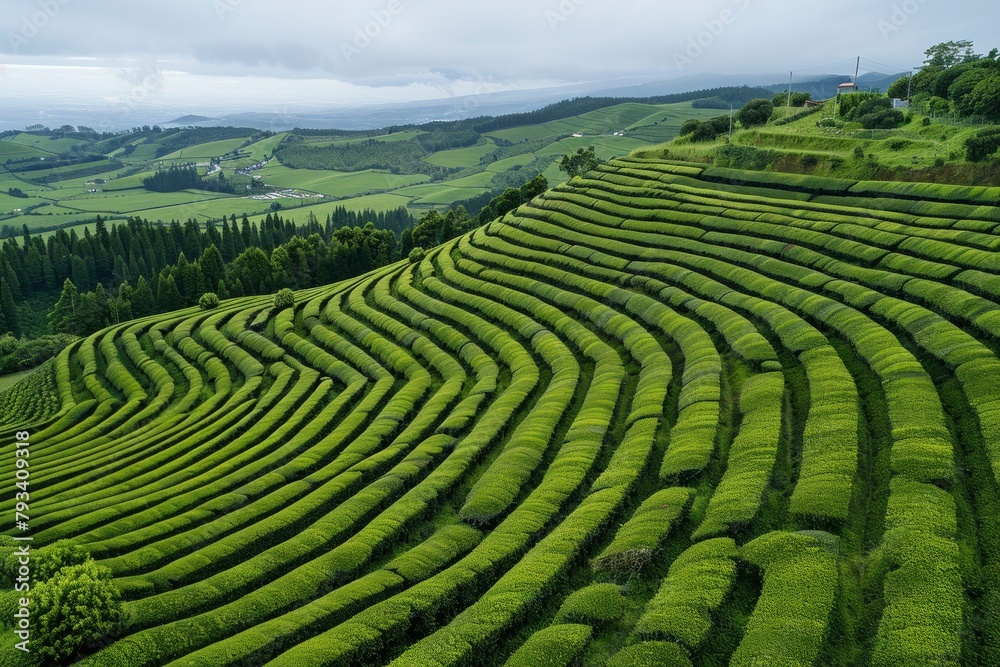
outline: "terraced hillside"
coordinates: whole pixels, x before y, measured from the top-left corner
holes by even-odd
[[[841,181],[706,169],[635,155],[565,184],[503,218],[409,263],[298,296],[294,307],[277,310],[262,296],[135,322],[94,334],[0,397],[0,443],[8,453],[15,429],[31,428],[34,544],[73,539],[111,571],[126,600],[124,636],[80,665],[573,665],[1000,665],[1000,360],[1000,211],[995,190]],[[0,479],[13,478],[13,457],[3,458]]]

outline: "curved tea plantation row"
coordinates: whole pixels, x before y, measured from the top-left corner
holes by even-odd
[[[234,301],[213,312],[187,311],[122,325],[81,341],[3,398],[1,446],[31,422],[34,544],[73,539],[111,571],[125,601],[121,636],[79,664],[107,666],[200,665],[635,665],[1000,665],[1000,277],[997,192],[980,189],[851,182],[707,169],[635,156],[600,168],[411,264],[399,264],[351,282],[297,294],[296,306],[276,311],[267,297]],[[3,459],[0,475],[13,475],[12,460]]]

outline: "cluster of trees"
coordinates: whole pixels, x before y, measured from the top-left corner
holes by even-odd
[[[691,119],[682,124],[680,131],[680,136],[689,136],[694,141],[712,141],[729,132],[736,121],[744,128],[758,127],[767,123],[774,113],[775,103],[769,98],[756,98],[749,101],[738,110],[733,118],[728,115],[719,116],[704,120]],[[787,101],[787,92],[781,100],[782,105]]]
[[[792,92],[790,96],[787,91],[775,95],[772,102],[774,107],[802,107],[808,101],[813,99],[812,94],[807,92]]]
[[[839,103],[839,115],[846,120],[859,123],[866,129],[893,129],[904,123],[905,117],[902,111],[892,108],[892,103],[890,97],[877,93],[867,93],[860,92],[842,96]]]
[[[530,201],[535,197],[545,192],[548,188],[548,181],[541,173],[517,188],[508,188],[499,196],[491,199],[478,213],[479,224],[484,224],[504,215],[521,205]],[[584,159],[589,164],[590,157],[597,161],[592,146]]]
[[[391,212],[351,212],[340,206],[322,224],[312,213],[303,226],[269,213],[259,226],[244,215],[241,222],[235,216],[201,227],[197,221],[161,225],[137,218],[109,227],[98,217],[93,233],[86,227],[81,238],[75,231],[60,230],[44,240],[24,227],[22,244],[9,237],[4,241],[0,258],[0,332],[22,336],[16,303],[30,296],[50,294],[59,298],[48,315],[48,329],[53,334],[84,335],[121,321],[199,304],[214,307],[202,298],[209,293],[221,299],[317,286],[356,276],[409,256],[414,249],[433,247],[469,231],[473,226],[500,216],[545,191],[549,185],[541,173],[518,188],[510,188],[491,200],[477,216],[471,216],[461,204],[442,214],[431,210],[417,222],[403,207]]]
[[[68,345],[75,340],[76,336],[65,334],[47,335],[36,338],[17,337],[9,333],[0,336],[0,374],[7,374],[34,368],[57,354]]]
[[[896,81],[888,90],[889,97],[904,98],[911,97],[913,106],[935,114],[953,114],[959,117],[982,117],[991,122],[1000,121],[1000,49],[995,48],[987,55],[975,54],[973,42],[963,40],[946,42],[930,47],[925,53],[925,66],[911,78],[904,77]]]
[[[7,193],[10,196],[20,198],[26,198],[29,196],[23,192],[20,188],[10,187]]]
[[[728,133],[731,127],[731,118],[726,114],[725,116],[719,116],[704,120],[691,119],[683,123],[679,131],[681,136],[690,136],[691,140],[696,141],[710,141],[714,140],[719,136]]]
[[[432,175],[439,173],[445,175],[450,172],[445,168],[429,164],[422,159],[431,153],[416,139],[388,142],[375,139],[322,146],[314,146],[295,136],[289,136],[274,153],[282,164],[290,168],[354,172],[372,169],[386,170],[395,173],[426,173]]]
[[[387,212],[351,212],[341,207],[328,215],[324,226],[312,215],[303,226],[268,215],[259,227],[244,216],[241,223],[234,215],[220,224],[212,222],[203,228],[195,221],[162,225],[137,218],[109,227],[98,217],[93,233],[86,227],[81,237],[75,230],[60,230],[44,239],[24,228],[21,244],[10,238],[4,240],[0,257],[0,333],[11,332],[18,336],[23,333],[16,304],[30,298],[50,296],[53,302],[68,278],[82,293],[77,301],[68,301],[71,311],[82,302],[84,311],[80,326],[63,326],[57,330],[70,331],[92,330],[96,323],[122,321],[129,312],[130,297],[120,301],[122,289],[128,297],[127,282],[139,292],[141,278],[155,298],[162,270],[179,265],[182,253],[188,262],[198,261],[213,244],[227,265],[250,248],[259,248],[269,257],[274,249],[295,237],[306,238],[316,234],[325,244],[330,244],[338,229],[363,227],[370,220],[377,229],[394,236],[415,225],[415,219],[403,208]],[[229,291],[259,291],[258,279],[251,285],[229,285]],[[339,258],[349,266],[367,266],[363,256],[358,260]],[[372,246],[368,250],[374,261],[381,248]],[[134,314],[156,312],[140,307]],[[344,274],[335,271],[329,282]],[[354,251],[363,254],[359,246]]]
[[[157,192],[176,192],[191,189],[199,189],[203,187],[203,180],[194,166],[185,166],[181,167],[173,166],[166,170],[158,170],[153,175],[143,179],[143,185],[146,190]]]
[[[198,305],[206,292],[224,298],[270,293],[283,288],[299,289],[318,286],[355,276],[398,260],[401,256],[396,236],[391,230],[377,229],[372,222],[362,227],[343,227],[335,230],[328,242],[316,231],[305,237],[294,235],[266,252],[261,245],[252,245],[241,252],[231,262],[226,262],[220,249],[213,243],[190,261],[182,250],[176,262],[163,268],[149,281],[141,274],[134,288],[127,280],[108,290],[99,282],[93,291],[80,293],[71,278],[65,279],[60,297],[48,318],[50,330],[57,333],[84,335],[121,321]],[[262,226],[261,234],[282,227],[285,223],[276,218]]]
[[[571,153],[564,156],[561,160],[559,165],[559,169],[571,177],[581,176],[587,172],[593,170],[600,164],[600,160],[596,155],[595,148],[592,146],[585,149],[580,147],[576,153]]]
[[[759,98],[750,101],[739,110],[736,115],[736,120],[745,128],[757,127],[766,124],[773,114],[775,106],[771,100],[766,98]]]
[[[201,177],[195,166],[173,166],[165,170],[157,170],[153,175],[143,179],[143,185],[146,190],[163,193],[184,191],[190,189],[197,189],[234,194],[236,190],[235,186],[220,171],[215,179],[208,179]]]

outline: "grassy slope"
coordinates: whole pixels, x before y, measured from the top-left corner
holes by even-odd
[[[452,179],[431,185],[424,174],[388,174],[370,171],[348,174],[332,172],[288,169],[274,161],[258,172],[269,185],[325,195],[322,199],[280,201],[286,210],[304,207],[322,218],[329,209],[341,204],[354,209],[406,206],[418,214],[432,207],[441,208],[492,189],[492,175],[522,167],[542,158],[549,164],[544,173],[552,185],[565,180],[555,163],[564,154],[593,144],[605,159],[672,138],[685,118],[713,116],[713,111],[694,109],[689,103],[661,106],[626,103],[557,122],[491,132],[485,142],[472,147],[441,151],[425,158],[431,164],[464,170]],[[127,166],[81,177],[73,174],[80,166],[19,174],[0,173],[0,223],[37,230],[76,226],[98,214],[110,220],[135,215],[156,221],[193,218],[203,221],[231,214],[263,215],[272,204],[239,196],[199,193],[162,195],[143,191],[141,181],[161,163],[201,162],[239,148],[245,140],[237,139],[205,143],[156,158],[159,143],[144,137],[135,141],[136,149],[126,157],[119,148],[112,154]],[[82,143],[75,140],[55,140],[22,134],[0,143],[0,159],[50,155]],[[223,162],[226,174],[269,157],[287,133],[282,133],[239,149],[239,158]],[[506,141],[549,140],[543,148],[527,154],[515,155],[491,164],[480,164],[481,158],[497,148],[492,136]],[[332,135],[304,138],[307,143],[317,146],[358,142],[366,139],[339,139]],[[377,136],[380,141],[405,141],[421,134],[417,130]],[[44,185],[30,182],[32,178],[45,174],[65,173],[66,178]],[[20,187],[30,199],[15,199],[4,194],[9,187]],[[14,214],[12,209],[39,206],[29,214]],[[636,136],[615,137],[610,134],[627,129]],[[586,135],[580,139],[562,138],[579,131]],[[94,178],[107,180],[105,184],[94,186]],[[99,193],[87,192],[98,186]]]

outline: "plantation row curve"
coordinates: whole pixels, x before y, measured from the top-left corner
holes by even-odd
[[[112,573],[124,599],[125,624],[117,641],[78,662],[83,665],[572,665],[947,665],[1000,663],[1000,361],[1000,210],[995,189],[847,181],[717,169],[637,154],[602,166],[412,263],[396,264],[358,279],[296,294],[295,306],[277,310],[269,296],[233,300],[212,311],[189,310],[127,323],[83,339],[0,397],[0,445],[8,447],[19,429],[31,429],[34,544],[72,539]],[[14,476],[13,458],[0,461],[0,475]]]

